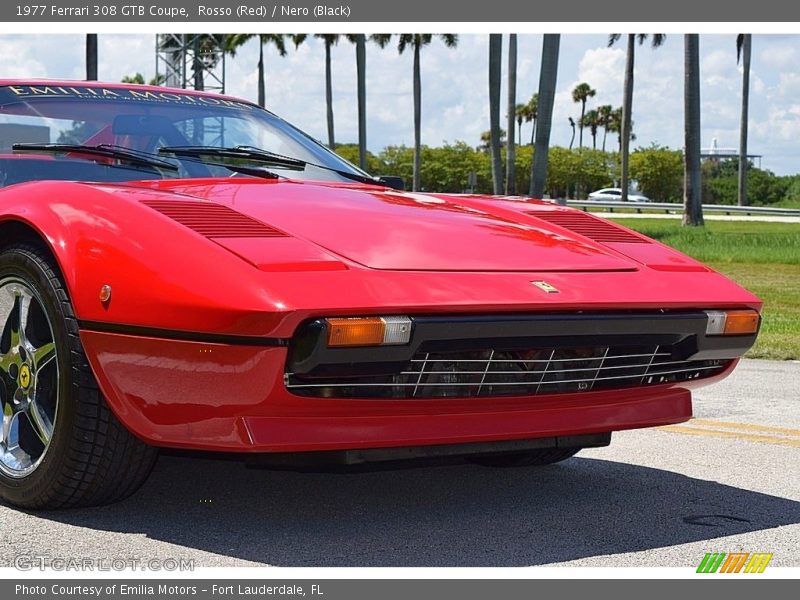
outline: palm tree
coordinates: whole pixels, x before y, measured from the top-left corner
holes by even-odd
[[[699,34],[685,34],[684,38],[685,54],[685,78],[684,97],[685,119],[685,144],[684,207],[683,224],[690,226],[703,226],[700,156],[700,87],[699,64]]]
[[[265,78],[264,45],[273,44],[281,57],[286,56],[287,52],[285,42],[286,34],[233,34],[226,37],[226,41],[225,50],[233,56],[239,48],[251,39],[259,37],[258,82],[258,105],[263,108],[266,106],[266,83]]]
[[[508,78],[507,109],[507,125],[508,135],[506,143],[506,194],[513,195],[516,193],[515,176],[516,146],[514,122],[517,117],[516,112],[516,88],[517,66],[517,34],[509,34]]]
[[[623,119],[622,114],[623,110],[621,106],[612,110],[609,116],[607,124],[605,127],[608,132],[616,133],[618,140],[618,152],[622,152],[622,123]],[[630,140],[632,141],[636,139],[635,135],[632,131],[633,123],[631,120],[631,127]]]
[[[568,120],[571,127],[572,132],[571,137],[569,148],[570,152],[572,150],[576,133],[576,124],[573,118],[568,116]]]
[[[355,44],[356,60],[357,82],[358,133],[359,159],[359,165],[361,169],[366,169],[367,157],[367,135],[366,112],[366,34],[355,34],[352,38],[348,38]]]
[[[490,128],[490,143],[493,187],[493,193],[497,195],[502,194],[503,183],[502,160],[500,146],[500,100],[502,45],[502,34],[489,34],[489,96]]]
[[[520,142],[521,140],[521,121],[533,123],[531,134],[531,145],[533,145],[538,115],[538,94],[534,93],[526,104],[518,104],[516,110],[518,122],[520,123]]]
[[[634,78],[635,47],[637,42],[642,46],[647,39],[649,34],[627,34],[626,66],[624,84],[624,96],[621,126],[620,131],[621,147],[620,151],[622,172],[621,177],[621,200],[627,202],[629,182],[629,155],[631,136],[631,121]],[[662,45],[666,38],[666,34],[652,34],[651,45],[653,49]],[[613,45],[621,39],[622,34],[611,34],[609,38],[609,46]]]
[[[367,166],[367,133],[366,110],[366,45],[367,39],[376,43],[379,47],[384,48],[390,41],[392,34],[373,34],[368,37],[364,34],[347,34],[346,38],[355,45],[356,56],[357,88],[358,132],[359,158],[359,166],[365,170]]]
[[[621,152],[621,134],[622,112],[621,107],[613,110],[610,115],[606,127],[606,132],[617,133],[618,143],[618,152]]]
[[[89,81],[96,81],[98,78],[98,43],[97,34],[86,34],[85,42],[86,58],[86,79]]]
[[[746,187],[747,180],[748,160],[747,156],[748,136],[749,90],[752,34],[738,34],[737,39],[737,65],[740,59],[743,67],[742,82],[741,118],[740,123],[739,161],[738,178],[738,204],[745,207],[748,203]]]
[[[546,182],[550,135],[552,123],[552,116],[557,80],[557,76],[560,40],[560,34],[544,34],[539,86],[537,101],[538,123],[532,165],[530,192],[532,197],[542,197]]]
[[[315,34],[314,37],[322,40],[325,48],[325,72],[326,94],[326,113],[327,121],[328,143],[329,148],[334,149],[335,145],[334,119],[333,106],[332,77],[332,67],[331,52],[332,46],[337,45],[341,35],[335,34]]]
[[[602,152],[605,152],[606,148],[606,141],[608,130],[608,126],[611,120],[611,116],[614,108],[610,105],[602,105],[597,108],[599,123],[603,128]]]
[[[415,143],[414,147],[413,178],[412,191],[419,191],[421,182],[421,155],[421,80],[420,57],[421,49],[430,44],[433,38],[433,34],[399,34],[398,50],[401,55],[409,48],[413,48],[414,55],[413,64],[414,125]],[[439,37],[448,48],[456,47],[458,42],[458,36],[454,34],[440,34]]]
[[[480,144],[475,148],[478,150],[487,154],[491,152],[491,146],[492,132],[489,130],[484,130],[480,135]],[[506,142],[506,130],[501,128],[499,131],[499,137],[501,145]]]
[[[588,99],[596,95],[596,90],[592,88],[589,84],[584,82],[577,85],[572,91],[572,97],[574,102],[581,104],[581,115],[578,122],[579,130],[579,148],[583,148],[583,138],[584,120],[586,104]]]
[[[521,131],[522,123],[525,122],[526,104],[520,103],[516,104],[514,112],[515,112],[517,127],[517,144],[519,145],[521,142]]]
[[[584,127],[589,128],[591,135],[592,135],[593,149],[596,149],[596,139],[599,127],[600,127],[601,123],[600,117],[598,111],[593,109],[587,112],[583,117],[581,123],[581,129]]]

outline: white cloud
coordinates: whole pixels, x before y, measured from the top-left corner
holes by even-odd
[[[764,48],[758,55],[762,63],[767,66],[774,69],[793,69],[797,67],[798,55],[795,41],[793,44],[785,43],[773,43]],[[754,43],[758,44],[762,38],[756,38]]]

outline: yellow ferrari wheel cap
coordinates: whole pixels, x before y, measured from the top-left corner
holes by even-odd
[[[26,389],[30,386],[31,380],[31,373],[30,369],[27,365],[23,365],[20,369],[19,376],[19,383],[22,388]]]

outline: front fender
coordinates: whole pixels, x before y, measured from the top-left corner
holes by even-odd
[[[12,186],[0,191],[0,222],[19,221],[34,229],[47,244],[55,257],[65,280],[77,318],[84,322],[129,325],[148,328],[227,334],[270,335],[289,309],[267,287],[264,273],[220,246],[143,205],[140,200],[174,197],[171,193],[133,187],[55,181],[39,181]],[[100,288],[106,284],[112,287],[111,301],[100,302]]]

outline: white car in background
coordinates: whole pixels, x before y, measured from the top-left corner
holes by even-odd
[[[621,201],[621,188],[604,188],[593,192],[588,195],[588,200],[599,201]],[[627,200],[631,202],[650,202],[649,198],[643,195],[630,192],[629,191]]]

